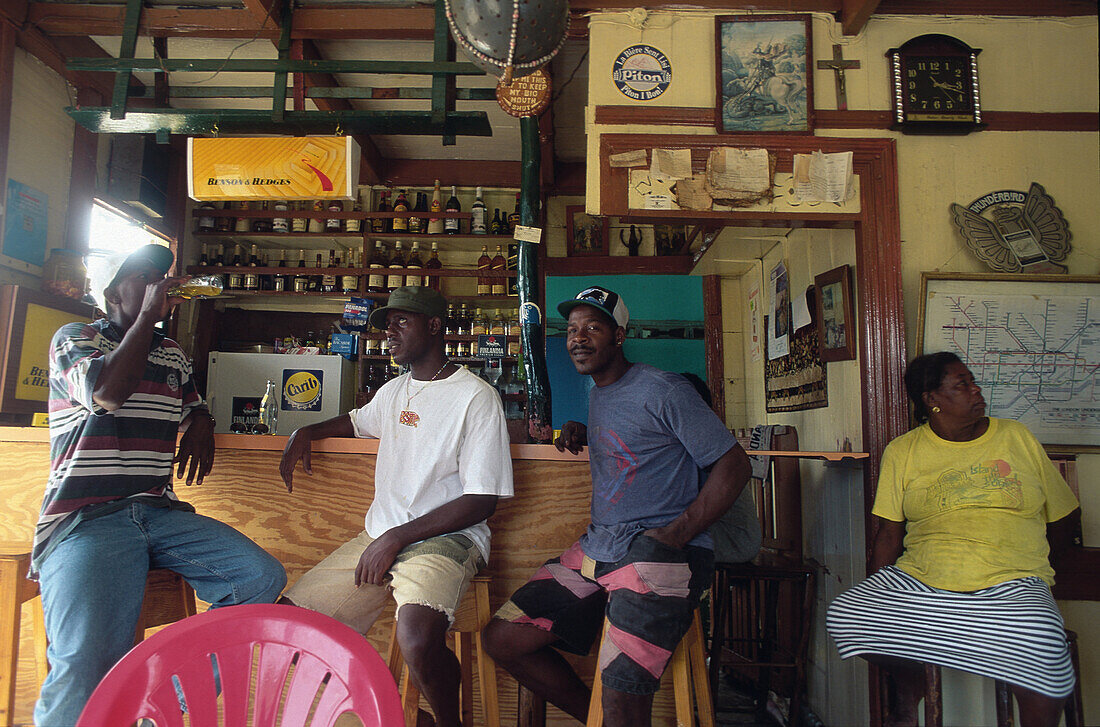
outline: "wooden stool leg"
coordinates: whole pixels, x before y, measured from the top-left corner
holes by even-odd
[[[411,676],[409,668],[406,664],[403,669],[403,675],[404,681],[401,694],[404,717],[406,727],[416,727],[418,721],[418,717],[420,694],[418,687],[411,681]]]
[[[995,680],[995,698],[996,720],[998,727],[1014,727],[1014,719],[1013,700],[1010,688],[1007,683],[1001,680]]]
[[[485,727],[500,727],[499,706],[495,664],[484,649],[482,631],[491,619],[488,584],[488,579],[475,579],[473,583],[478,626],[475,636],[479,681],[481,692],[483,718]]]
[[[14,710],[15,688],[19,649],[22,583],[26,572],[26,556],[0,559],[0,640],[0,710],[0,727],[11,727],[14,720]]]
[[[1077,633],[1067,630],[1066,635],[1069,646],[1070,656],[1076,682],[1073,693],[1067,699],[1064,711],[1066,727],[1080,727],[1084,726],[1083,690],[1077,641]]]
[[[599,649],[606,634],[608,625],[605,618],[603,630],[597,651],[597,663],[593,679],[586,727],[603,727],[602,698],[602,682],[600,675],[598,660]]]
[[[472,676],[473,646],[473,633],[466,631],[454,633],[455,648],[454,650],[460,664],[460,717],[462,725],[473,725],[473,681]]]
[[[714,707],[705,657],[703,631],[700,615],[697,609],[693,619],[693,623],[688,635],[688,652],[696,703],[696,709],[701,727],[714,727],[715,723]]]
[[[924,699],[925,727],[942,727],[942,699],[941,672],[939,667],[931,664],[925,664],[925,695]]]
[[[694,723],[691,694],[691,683],[689,657],[685,637],[676,648],[671,659],[670,665],[674,689],[675,714],[677,727],[693,727]]]

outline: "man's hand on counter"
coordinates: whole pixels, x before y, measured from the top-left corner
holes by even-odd
[[[355,433],[350,416],[344,414],[325,421],[299,428],[293,432],[284,448],[279,470],[288,492],[293,492],[293,472],[299,460],[303,462],[303,472],[312,476],[311,457],[311,444],[313,440],[334,437],[354,437]]]
[[[186,428],[180,439],[177,454],[173,461],[178,464],[177,478],[182,478],[186,470],[186,485],[201,484],[205,477],[211,471],[214,459],[215,443],[213,431],[215,421],[207,409],[194,409],[185,421]]]

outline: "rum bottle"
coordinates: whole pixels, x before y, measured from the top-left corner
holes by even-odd
[[[503,277],[494,277],[490,279],[491,287],[491,294],[495,296],[504,296],[506,293],[506,284],[507,278]],[[506,266],[506,262],[502,252],[502,246],[497,244],[496,253],[491,262],[491,270],[504,273]]]
[[[405,213],[409,212],[409,205],[405,190],[401,190],[393,204],[393,213]],[[392,223],[392,232],[409,232],[409,223],[410,221],[408,217],[394,217]]]
[[[471,210],[471,234],[487,234],[487,209],[482,198],[482,187],[477,187],[475,200],[472,205]]]
[[[425,265],[427,271],[437,271],[442,269],[442,264],[439,258],[438,247],[438,243],[432,241],[430,256]],[[439,290],[441,286],[440,275],[429,272],[424,275],[424,284],[434,289]]]
[[[507,216],[507,221],[506,225],[508,234],[514,234],[516,227],[520,222],[520,207],[521,195],[518,191],[515,196],[515,204],[514,211]]]
[[[374,250],[369,262],[370,273],[368,275],[368,291],[375,293],[383,293],[387,291],[386,282],[386,276],[382,271],[389,266],[389,262],[381,240],[377,240],[375,246]]]
[[[448,212],[454,212],[456,213],[461,211],[461,206],[456,194],[456,185],[451,185],[451,194],[447,201],[444,209]],[[460,232],[461,222],[460,218],[454,217],[448,217],[444,219],[444,231],[448,234],[457,234]]]
[[[335,291],[336,285],[336,278],[335,271],[331,269],[335,267],[335,249],[330,249],[327,263],[325,271],[322,275],[322,281],[321,288],[322,292],[331,293]]]
[[[410,254],[406,264],[406,268],[411,269],[419,270],[423,269],[424,265],[419,253],[419,245],[418,241],[412,241],[411,246]],[[418,273],[413,273],[405,275],[405,285],[410,286],[420,286],[424,285],[424,278]]]
[[[408,232],[411,234],[418,234],[423,233],[426,225],[426,220],[422,214],[417,214],[408,218]],[[427,213],[426,197],[424,193],[418,192],[416,196],[416,201],[411,211],[418,213]]]
[[[308,291],[309,285],[309,278],[305,274],[303,270],[305,266],[305,250],[300,248],[298,263],[297,265],[298,269],[292,279],[293,292],[298,293],[303,293]]]
[[[501,217],[499,208],[495,208],[494,215],[488,233],[496,235],[505,234],[505,223]]]
[[[391,231],[393,227],[394,220],[390,218],[376,217],[371,220],[371,230],[375,233],[381,234]],[[392,211],[388,202],[389,194],[389,190],[381,192],[379,201],[375,212],[383,213]]]
[[[477,279],[477,295],[482,296],[492,295],[492,278],[487,276],[479,276]],[[487,246],[483,244],[481,254],[477,263],[477,269],[480,271],[490,271],[492,266],[492,261],[487,252]]]
[[[404,256],[402,252],[402,243],[399,241],[395,241],[393,257],[390,259],[388,267],[391,271],[403,269],[405,266]],[[404,277],[403,273],[390,272],[387,276],[386,286],[389,292],[392,292],[404,284]]]
[[[361,226],[362,220],[359,218],[349,218],[345,220],[345,231],[349,233],[359,233],[361,230]],[[362,205],[358,193],[357,193],[353,202],[352,208],[352,212],[358,213],[362,212]]]

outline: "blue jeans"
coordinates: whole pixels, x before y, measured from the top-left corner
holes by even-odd
[[[141,609],[148,568],[166,568],[181,574],[210,607],[275,602],[286,583],[284,566],[248,538],[224,523],[190,512],[154,507],[135,501],[119,511],[80,523],[47,557],[40,568],[40,586],[49,646],[47,654],[50,668],[33,715],[38,727],[73,727],[91,693],[108,670],[132,647],[137,620]]]

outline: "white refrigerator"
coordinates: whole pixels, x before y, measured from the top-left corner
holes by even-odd
[[[350,410],[354,404],[355,386],[355,364],[338,355],[302,355],[211,352],[209,356],[207,395],[208,405],[217,422],[214,432],[224,433],[243,430],[250,433],[259,420],[260,403],[268,380],[274,381],[279,396],[277,427],[272,434],[289,435],[299,427],[328,419]]]

